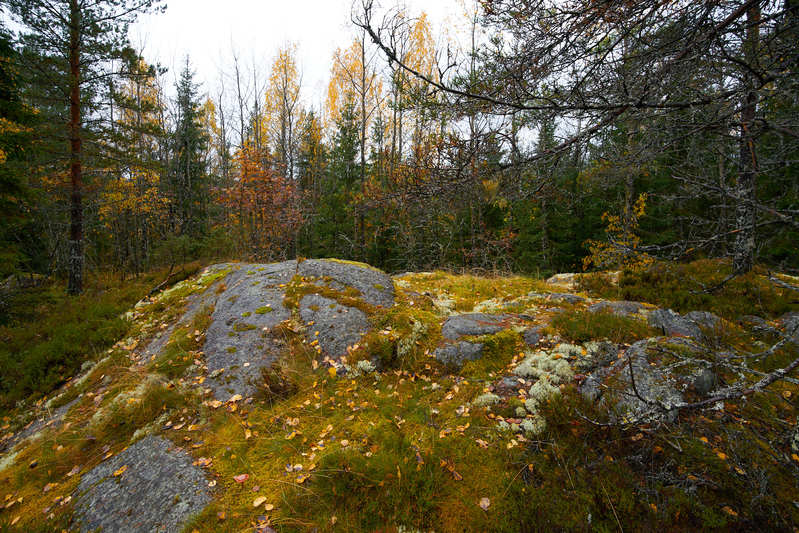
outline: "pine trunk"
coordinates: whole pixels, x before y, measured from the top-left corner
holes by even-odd
[[[69,125],[70,147],[71,207],[71,213],[69,247],[69,266],[68,293],[73,295],[80,294],[83,290],[84,248],[83,243],[82,184],[82,171],[81,158],[82,152],[81,123],[80,74],[80,12],[77,0],[70,0],[70,42],[69,47],[70,89],[70,120]]]

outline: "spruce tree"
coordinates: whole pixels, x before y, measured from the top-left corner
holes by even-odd
[[[209,186],[205,156],[209,141],[201,123],[200,104],[197,85],[194,81],[194,74],[187,56],[185,66],[177,83],[177,108],[176,127],[174,133],[174,154],[171,189],[174,204],[173,223],[179,234],[195,238],[203,237],[207,230],[207,213]]]
[[[0,22],[0,211],[3,215],[0,219],[0,275],[4,277],[16,271],[17,267],[29,258],[24,245],[25,233],[24,229],[30,218],[26,203],[29,193],[26,173],[24,168],[25,152],[30,149],[34,115],[22,102],[19,85],[18,66],[18,54],[5,27]]]

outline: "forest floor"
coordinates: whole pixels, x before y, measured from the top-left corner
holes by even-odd
[[[335,531],[732,530],[799,531],[799,443],[796,374],[753,394],[716,403],[707,409],[659,409],[660,404],[681,405],[703,400],[740,379],[755,380],[799,357],[799,297],[760,270],[708,291],[728,276],[728,265],[719,261],[655,265],[645,271],[555,277],[548,281],[521,276],[486,277],[438,272],[406,274],[392,278],[370,267],[347,261],[307,261],[268,265],[226,264],[213,266],[149,298],[155,277],[90,293],[83,298],[53,302],[58,287],[33,289],[18,297],[16,305],[52,298],[23,314],[18,311],[0,331],[4,349],[0,445],[0,531]],[[718,361],[746,360],[734,370]],[[777,281],[795,285],[797,280],[782,275]]]

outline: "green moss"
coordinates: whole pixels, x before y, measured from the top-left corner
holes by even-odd
[[[539,279],[518,276],[504,277],[484,277],[469,275],[459,275],[438,271],[433,273],[411,274],[398,278],[401,284],[405,284],[410,289],[419,293],[429,292],[436,294],[439,300],[448,299],[453,301],[453,310],[464,312],[472,311],[475,305],[483,301],[493,299],[504,302],[514,300],[523,296],[534,290],[541,292],[551,292],[551,287]]]
[[[263,306],[256,309],[255,313],[261,315],[273,312],[273,311],[272,307],[267,305],[268,306]]]
[[[238,332],[244,332],[254,330],[258,328],[255,325],[247,323],[241,322],[237,322],[233,327],[233,331]]]
[[[267,513],[275,530],[365,531],[403,529],[450,531],[539,531],[553,528],[574,531],[646,530],[691,531],[700,529],[745,530],[767,523],[771,529],[790,531],[799,518],[795,505],[797,465],[788,456],[784,432],[796,421],[795,396],[799,387],[790,383],[775,384],[773,393],[753,395],[744,402],[726,402],[721,411],[683,413],[673,424],[627,429],[590,424],[606,415],[599,406],[586,401],[568,379],[560,385],[561,394],[541,400],[536,413],[546,420],[546,430],[534,439],[521,441],[517,434],[497,431],[498,417],[531,420],[518,413],[525,397],[490,388],[517,363],[523,343],[515,331],[468,339],[485,343],[484,360],[468,364],[464,376],[450,376],[426,354],[440,342],[439,318],[426,298],[399,290],[396,307],[369,314],[374,328],[348,360],[350,365],[383,354],[391,369],[351,379],[330,376],[326,367],[313,368],[315,352],[303,343],[304,332],[295,317],[271,331],[289,346],[276,365],[264,374],[265,387],[252,404],[241,402],[236,413],[199,404],[201,399],[131,366],[125,350],[116,350],[80,387],[86,391],[107,393],[99,407],[109,413],[88,432],[86,423],[97,409],[87,393],[69,413],[70,426],[53,429],[46,438],[20,451],[19,462],[0,474],[4,492],[25,498],[21,504],[0,513],[0,529],[8,529],[11,518],[21,515],[20,528],[33,531],[69,528],[70,505],[54,506],[55,519],[43,521],[41,509],[52,505],[53,494],[73,494],[80,476],[65,476],[75,464],[90,469],[104,458],[106,445],[116,454],[140,427],[161,428],[164,415],[187,426],[164,433],[194,456],[213,458],[213,477],[219,483],[212,502],[186,526],[188,530],[234,532],[252,529],[256,516]],[[463,407],[488,391],[504,398],[490,410]],[[169,341],[184,343],[196,338],[193,326]],[[251,505],[259,495],[276,508],[268,513]],[[60,479],[57,492],[43,493],[44,484]],[[125,398],[146,382],[134,403]],[[251,478],[241,485],[233,476],[246,472]],[[638,327],[626,323],[592,330]],[[477,502],[488,497],[491,506],[484,511]],[[580,324],[565,328],[578,333],[588,330]],[[772,355],[780,363],[790,356],[787,352]],[[26,467],[33,458],[40,462],[36,470]],[[189,424],[201,424],[201,431],[188,431]],[[732,331],[723,341],[739,342]],[[587,319],[572,309],[574,321]]]
[[[458,374],[474,379],[487,379],[491,373],[504,369],[512,360],[514,355],[520,352],[524,346],[520,334],[512,330],[505,330],[492,335],[472,338],[468,340],[484,344],[483,356],[475,361],[468,361]]]
[[[176,328],[159,356],[150,366],[152,370],[160,373],[170,378],[176,378],[182,376],[193,363],[197,352],[203,344],[205,332],[212,321],[213,306],[207,306],[197,312],[188,326],[181,328]]]
[[[357,308],[368,315],[376,314],[377,308],[366,303],[363,299],[360,291],[352,287],[347,287],[342,290],[335,290],[328,286],[315,284],[313,279],[305,278],[296,274],[287,287],[286,285],[283,303],[286,308],[296,311],[299,309],[299,304],[303,297],[310,294],[317,294],[323,297],[334,300],[339,304],[344,306]]]
[[[248,312],[243,312],[241,316],[244,318],[250,317],[252,314],[251,312],[247,311]]]

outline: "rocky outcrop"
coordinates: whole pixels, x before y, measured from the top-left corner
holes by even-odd
[[[528,298],[540,299],[551,302],[575,304],[578,303],[582,303],[586,301],[585,297],[569,293],[542,293],[532,292],[528,294]]]
[[[617,315],[628,316],[638,314],[648,309],[647,305],[639,302],[625,301],[602,301],[588,307],[588,310],[592,312],[609,312]]]
[[[636,343],[629,347],[623,357],[608,367],[600,368],[586,378],[581,387],[581,393],[589,400],[602,402],[612,409],[613,417],[618,420],[645,420],[651,418],[673,418],[676,414],[672,409],[684,399],[678,390],[676,381],[659,366],[650,364],[650,340],[643,340]]]
[[[537,345],[541,339],[541,332],[544,326],[534,326],[524,330],[522,334],[522,338],[527,345],[533,347]]]
[[[366,314],[360,309],[342,304],[335,299],[336,295],[355,297],[368,306],[391,307],[394,301],[394,287],[391,278],[381,271],[361,264],[331,260],[308,260],[265,264],[228,264],[209,267],[205,273],[230,271],[216,282],[214,289],[189,297],[188,309],[178,323],[188,323],[197,310],[212,305],[213,311],[202,351],[207,379],[205,383],[217,400],[224,401],[235,395],[252,396],[257,390],[263,371],[273,365],[286,348],[281,338],[272,334],[275,327],[293,317],[293,310],[286,306],[287,291],[295,281],[304,285],[305,295],[296,303],[298,316],[307,327],[308,340],[324,355],[340,357],[370,329]],[[157,357],[174,329],[174,325],[147,346],[148,357]],[[324,292],[328,297],[314,292]]]
[[[717,387],[717,377],[710,363],[701,358],[699,347],[683,337],[661,338],[645,339],[633,344],[619,357],[614,356],[614,350],[597,343],[588,343],[598,355],[595,368],[584,378],[580,388],[582,395],[591,401],[598,401],[610,409],[612,420],[643,421],[655,419],[672,419],[676,414],[675,407],[697,397],[705,397]]]
[[[492,315],[481,313],[471,313],[469,314],[457,315],[449,317],[442,326],[442,335],[445,339],[452,340],[456,340],[466,336],[476,336],[497,333],[507,327],[501,323],[509,317],[505,315]]]
[[[119,454],[84,474],[78,487],[75,508],[76,525],[82,532],[97,531],[122,531],[134,533],[150,533],[156,531],[180,531],[183,523],[192,516],[198,513],[210,502],[211,498],[204,472],[193,464],[190,456],[162,437],[150,436],[139,441]]]
[[[712,313],[701,311],[694,311],[690,312],[685,315],[681,315],[671,310],[658,309],[649,313],[648,322],[650,326],[661,331],[666,336],[679,336],[700,339],[703,337],[703,329],[707,330],[711,330],[715,328],[721,323],[721,319]]]
[[[303,297],[300,303],[300,314],[302,321],[306,324],[310,324],[307,328],[307,335],[310,342],[317,341],[319,351],[333,357],[337,357],[347,354],[347,348],[354,346],[369,329],[369,324],[367,316],[364,312],[356,308],[341,305],[334,300],[313,294]]]
[[[291,312],[283,304],[285,290],[281,285],[285,286],[295,274],[296,266],[295,261],[272,265],[244,265],[229,274],[222,282],[225,289],[218,294],[214,294],[215,305],[210,324],[206,332],[203,350],[209,378],[206,383],[216,398],[223,401],[236,394],[244,396],[252,395],[256,389],[255,383],[260,376],[262,369],[269,367],[278,357],[282,347],[267,335],[273,327],[291,317]]]
[[[475,343],[463,341],[458,343],[445,345],[435,350],[434,355],[438,361],[450,367],[461,368],[466,362],[477,360],[482,356],[484,348],[484,344],[480,343]]]
[[[799,344],[799,312],[793,312],[783,315],[778,321],[784,334],[793,342]]]
[[[331,288],[339,290],[351,287],[357,290],[364,301],[373,306],[391,307],[394,303],[394,286],[392,278],[380,270],[361,263],[348,262],[330,259],[324,260],[316,260],[310,259],[298,263],[297,272],[300,276],[308,278],[318,278],[320,284],[324,284]]]

